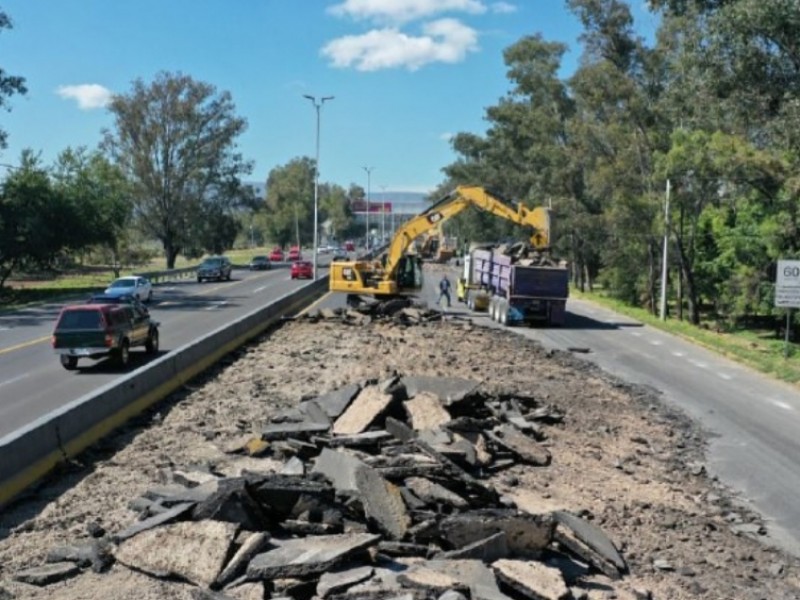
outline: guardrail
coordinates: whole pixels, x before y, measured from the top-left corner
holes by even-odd
[[[176,279],[192,277],[196,274],[197,266],[175,269],[159,271],[133,273],[135,275],[148,278],[151,282],[156,283]]]
[[[231,351],[257,336],[285,316],[296,313],[326,293],[328,288],[328,278],[324,277],[278,299],[269,305],[256,310],[194,341],[168,353],[131,373],[44,416],[30,424],[0,439],[0,507],[43,478],[58,465],[75,456],[126,422],[132,417],[158,402]]]

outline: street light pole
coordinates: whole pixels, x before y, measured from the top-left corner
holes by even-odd
[[[319,165],[320,143],[320,110],[322,106],[326,101],[334,99],[334,96],[322,96],[318,102],[315,96],[309,95],[304,95],[304,97],[310,100],[316,111],[316,148],[315,169],[314,192],[314,203],[313,214],[314,218],[313,243],[313,268],[312,277],[316,282],[317,276],[318,248],[318,215],[319,209],[318,205],[319,201],[318,197],[319,193]]]
[[[368,178],[367,196],[366,203],[366,248],[368,252],[370,249],[370,230],[369,226],[370,204],[371,182],[371,173],[374,167],[365,167],[361,167],[366,171]]]
[[[386,201],[385,194],[386,186],[382,184],[381,189],[381,228],[382,244],[386,244],[385,221],[385,215]]]
[[[663,243],[662,268],[661,279],[660,302],[660,319],[665,322],[667,311],[667,287],[669,232],[670,223],[669,216],[669,208],[671,184],[668,178],[666,184],[665,211],[665,225]]]

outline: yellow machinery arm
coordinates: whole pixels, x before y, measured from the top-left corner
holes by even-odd
[[[524,226],[534,228],[531,243],[535,248],[544,249],[549,248],[551,226],[549,209],[541,207],[529,209],[520,203],[511,203],[479,186],[457,186],[454,191],[402,225],[393,237],[383,261],[332,262],[330,272],[330,290],[358,295],[388,296],[404,294],[420,288],[422,283],[419,257],[408,256],[407,251],[414,240],[419,236],[438,227],[442,222],[456,215],[471,206]]]

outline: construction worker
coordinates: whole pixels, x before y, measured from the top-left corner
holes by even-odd
[[[439,283],[439,297],[437,303],[440,305],[443,297],[447,300],[447,307],[451,307],[451,296],[450,298],[451,283],[448,278],[446,274],[443,274],[442,278]]]

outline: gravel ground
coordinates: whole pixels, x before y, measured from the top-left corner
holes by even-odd
[[[528,511],[568,509],[596,522],[615,542],[631,566],[621,588],[649,590],[654,599],[718,598],[743,600],[800,598],[799,561],[769,546],[758,532],[761,522],[717,482],[706,476],[703,466],[704,436],[687,418],[662,404],[655,391],[631,385],[610,376],[579,357],[547,350],[510,332],[479,327],[458,318],[408,327],[380,322],[356,326],[333,321],[301,319],[280,326],[228,358],[112,439],[106,440],[26,498],[5,509],[0,518],[0,598],[96,599],[105,598],[191,598],[189,585],[154,579],[116,565],[100,575],[87,571],[75,577],[41,588],[14,581],[16,571],[41,564],[53,546],[89,540],[89,528],[99,525],[113,534],[137,519],[127,503],[157,483],[164,483],[171,468],[183,465],[213,465],[218,472],[234,475],[249,461],[222,452],[225,446],[245,434],[258,430],[272,413],[345,384],[393,374],[455,376],[479,380],[487,392],[530,396],[565,413],[564,423],[546,427],[553,464],[542,468],[515,466],[494,476],[493,484]],[[591,598],[623,598],[604,591],[600,581]]]

